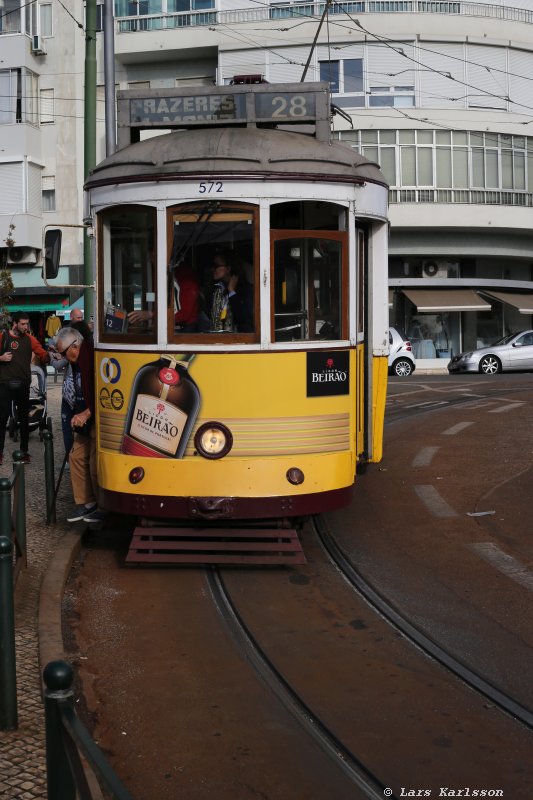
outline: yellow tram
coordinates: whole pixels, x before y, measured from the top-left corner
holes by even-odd
[[[96,380],[98,471],[102,507],[152,520],[201,520],[203,526],[224,520],[299,519],[349,502],[358,464],[381,460],[388,354],[387,256],[387,185],[377,166],[331,138],[331,103],[327,84],[243,85],[118,93],[119,150],[95,167],[86,183],[95,241]],[[141,141],[140,130],[172,129]]]

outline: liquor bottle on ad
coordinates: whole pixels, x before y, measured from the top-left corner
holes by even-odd
[[[182,458],[200,407],[200,393],[197,385],[188,373],[188,367],[194,358],[194,354],[189,354],[178,360],[172,354],[164,354],[156,361],[145,365],[139,369],[133,384],[124,434],[121,449],[122,453],[147,457],[166,458]]]

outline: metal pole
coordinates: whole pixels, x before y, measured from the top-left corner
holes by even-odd
[[[104,5],[104,59],[105,93],[106,149],[106,156],[112,155],[116,150],[116,116],[115,93],[115,64],[114,41],[114,19],[113,0],[105,0]]]
[[[54,661],[47,664],[43,672],[43,677],[46,688],[44,692],[47,780],[47,800],[76,800],[76,788],[64,742],[64,732],[59,705],[59,701],[66,701],[74,707],[72,687],[73,671],[69,664],[63,661]]]
[[[86,0],[85,30],[86,40],[85,63],[84,126],[84,178],[86,179],[89,173],[96,163],[96,36],[97,4],[96,0]],[[92,253],[91,242],[85,230],[84,235],[84,285],[93,284]],[[86,288],[84,292],[84,316],[87,320],[94,315],[94,302],[92,289]]]
[[[23,555],[24,561],[24,566],[27,566],[26,520],[25,485],[25,476],[23,459],[24,455],[19,449],[13,453],[13,457],[15,477],[14,485],[16,502],[14,510],[14,521],[16,540],[20,551]]]
[[[54,486],[55,482],[54,467],[54,458],[53,435],[49,430],[43,431],[44,453],[45,481],[46,509],[46,518],[47,524],[56,522],[55,495]]]
[[[0,730],[14,730],[18,727],[17,708],[16,663],[14,613],[13,580],[13,546],[10,538],[6,536],[0,536]]]

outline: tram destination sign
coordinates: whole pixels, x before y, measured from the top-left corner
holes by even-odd
[[[323,82],[302,84],[269,84],[205,87],[190,87],[182,89],[137,90],[119,91],[118,96],[118,112],[119,148],[138,140],[138,133],[141,129],[158,128],[190,128],[202,126],[276,124],[315,124],[317,132],[320,124],[325,124],[329,127],[329,86]]]

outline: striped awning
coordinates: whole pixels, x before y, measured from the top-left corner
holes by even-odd
[[[489,297],[516,308],[521,314],[533,314],[533,293],[513,293],[489,291],[483,291]]]
[[[475,292],[471,289],[403,289],[402,291],[406,296],[416,307],[419,312],[437,313],[448,311],[491,311],[491,306]]]

